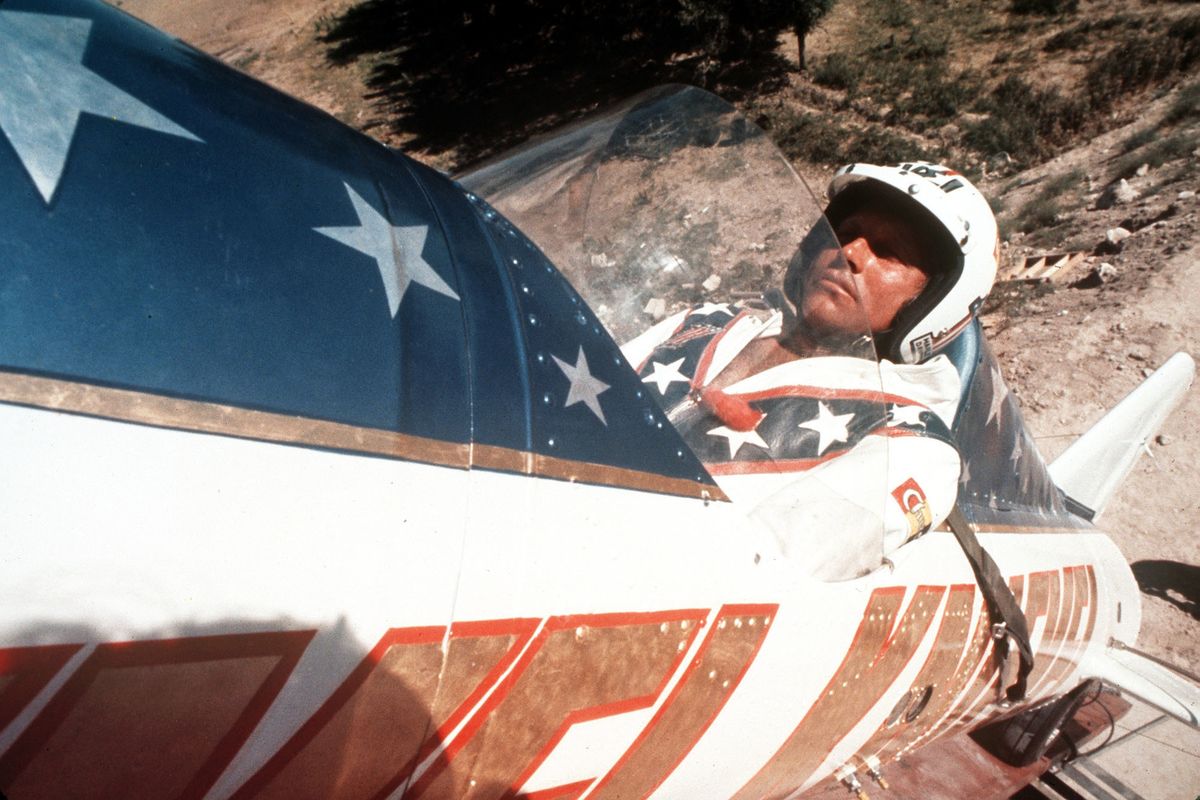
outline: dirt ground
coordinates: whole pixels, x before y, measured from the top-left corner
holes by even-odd
[[[1141,197],[1106,208],[1101,189],[1113,181],[1122,142],[1143,129],[1156,135],[1175,94],[1151,103],[1132,124],[1101,136],[1026,173],[983,179],[981,189],[1008,209],[1000,218],[1006,263],[1060,248],[1090,253],[1068,276],[1040,287],[1010,284],[995,289],[1002,303],[984,316],[985,327],[1042,452],[1050,460],[1176,350],[1200,354],[1200,322],[1194,306],[1200,295],[1200,200],[1188,192],[1200,192],[1200,133],[1196,127],[1172,134],[1193,137],[1189,155],[1129,180]],[[1191,391],[1150,446],[1099,522],[1126,555],[1143,585],[1144,620],[1139,647],[1192,670],[1200,669],[1200,476],[1200,391]],[[109,0],[116,5],[215,56],[368,132],[379,124],[356,66],[330,65],[318,37],[323,23],[353,4],[354,0]],[[1032,245],[1012,229],[1014,213],[1048,183],[1064,175],[1082,200],[1054,227],[1056,240]],[[1105,246],[1106,232],[1121,224],[1133,234],[1117,245]],[[1107,262],[1104,282],[1088,275]],[[819,177],[822,171],[797,165],[803,174]]]

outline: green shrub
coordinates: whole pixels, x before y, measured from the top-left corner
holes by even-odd
[[[1046,41],[1042,48],[1044,52],[1056,52],[1064,50],[1076,50],[1096,41],[1111,39],[1111,31],[1123,27],[1138,27],[1139,23],[1135,18],[1122,14],[1116,14],[1105,18],[1085,21],[1055,34]]]
[[[1164,117],[1164,121],[1169,124],[1175,124],[1200,117],[1200,83],[1193,83],[1182,90]]]
[[[768,130],[773,140],[789,159],[828,164],[841,163],[843,150],[850,131],[814,113],[797,113],[789,110],[772,119]]]
[[[922,27],[912,28],[908,37],[900,46],[900,54],[906,60],[919,62],[940,61],[946,57],[949,51],[949,36],[947,32]]]
[[[1033,14],[1049,16],[1075,12],[1078,8],[1078,0],[1013,0],[1011,7],[1012,13],[1023,14]]]
[[[1147,128],[1132,135],[1121,143],[1121,153],[1129,153],[1140,148],[1153,141],[1159,135],[1158,131],[1153,128]]]
[[[841,89],[853,93],[858,86],[864,72],[864,68],[861,61],[852,59],[844,53],[833,53],[824,59],[814,70],[812,77],[817,84],[836,89]]]
[[[953,118],[966,106],[979,90],[979,82],[971,73],[964,71],[955,78],[944,79],[938,69],[929,69],[917,82],[913,89],[912,95],[905,108],[913,113],[926,115],[935,122],[944,122]]]
[[[983,153],[1008,152],[1021,161],[1047,156],[1073,133],[1081,129],[1088,118],[1087,104],[1077,99],[1065,97],[1055,89],[1040,89],[1033,87],[1017,76],[1009,75],[980,105],[980,109],[988,114],[987,118],[966,128],[965,139],[969,146]]]
[[[939,160],[937,153],[927,151],[910,140],[882,127],[873,126],[864,130],[853,138],[846,147],[844,162],[861,161],[871,163],[895,163],[914,159]]]
[[[1185,69],[1200,60],[1200,14],[1194,14],[1175,21],[1168,30],[1167,36],[1179,42],[1181,50],[1181,67]]]
[[[1068,199],[1077,194],[1079,187],[1086,182],[1086,175],[1081,169],[1075,168],[1061,174],[1046,178],[1041,184],[1035,196],[1021,207],[1016,216],[1015,225],[1019,230],[1028,233],[1054,227]]]
[[[1130,35],[1113,47],[1088,70],[1085,79],[1086,90],[1092,107],[1099,110],[1109,107],[1116,98],[1165,79],[1178,72],[1187,72],[1200,61],[1200,13],[1177,20],[1164,32],[1138,32]]]
[[[1092,107],[1103,108],[1109,106],[1115,98],[1159,80],[1172,72],[1175,66],[1176,54],[1163,47],[1152,36],[1138,35],[1114,47],[1094,64],[1087,72],[1085,83]]]
[[[1170,161],[1189,157],[1195,146],[1194,138],[1183,133],[1177,133],[1152,143],[1140,150],[1128,153],[1115,163],[1112,171],[1117,178],[1130,178],[1143,163],[1153,168],[1157,168]]]
[[[881,24],[886,28],[896,29],[911,25],[914,19],[912,7],[904,0],[881,0],[873,5]]]
[[[1014,222],[1014,227],[1023,232],[1028,233],[1054,226],[1058,221],[1058,216],[1061,212],[1061,208],[1056,198],[1039,194],[1021,207]]]
[[[878,125],[873,125],[859,131],[840,125],[818,114],[786,111],[770,120],[767,128],[772,138],[789,159],[832,165],[859,161],[875,163],[894,163],[915,159],[938,160],[943,154],[921,146],[913,140]]]
[[[1052,53],[1068,50],[1076,50],[1093,41],[1086,26],[1077,26],[1058,33],[1050,37],[1042,46],[1043,52]]]
[[[1065,173],[1047,179],[1042,185],[1039,192],[1042,196],[1051,197],[1060,196],[1073,190],[1086,181],[1086,175],[1081,169],[1075,168]]]
[[[923,71],[918,63],[893,57],[893,60],[879,59],[872,62],[864,79],[861,93],[870,95],[881,104],[893,104],[916,84],[919,76]]]

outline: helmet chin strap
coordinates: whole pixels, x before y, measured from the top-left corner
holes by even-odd
[[[909,321],[907,312],[931,293],[936,293],[943,278],[943,274],[933,274],[919,293],[914,297],[909,299],[897,312],[890,327],[873,335],[878,357],[900,362],[904,361],[903,355],[899,350],[900,344],[911,329],[915,321]]]
[[[903,338],[904,327],[899,323],[899,314],[896,321],[888,328],[871,335],[879,358],[899,362],[903,361],[902,355],[899,351],[899,345]]]
[[[797,312],[796,308],[792,302],[780,288],[776,287],[770,289],[763,294],[763,298],[771,307],[780,311],[783,316],[783,329],[788,330],[795,324],[797,316]]]
[[[885,359],[893,360],[897,354],[892,352],[894,341],[893,335],[895,328],[890,328],[873,334],[869,334],[864,338],[869,338],[874,348],[879,359]]]

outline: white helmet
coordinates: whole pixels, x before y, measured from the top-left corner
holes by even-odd
[[[966,327],[977,312],[994,283],[998,262],[998,231],[995,218],[985,198],[965,177],[947,167],[923,162],[914,162],[891,166],[851,164],[838,169],[828,187],[830,203],[826,213],[835,228],[841,216],[852,209],[860,192],[890,197],[909,210],[922,208],[928,234],[939,239],[940,262],[920,295],[898,313],[890,331],[876,337],[881,356],[897,361],[918,364],[945,346]]]

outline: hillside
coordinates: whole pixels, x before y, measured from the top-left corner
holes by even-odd
[[[944,159],[973,175],[999,212],[1006,270],[1030,255],[1063,252],[1085,253],[1063,279],[1039,285],[1002,284],[983,319],[1040,446],[1049,460],[1139,382],[1145,372],[1179,349],[1200,355],[1200,323],[1192,308],[1200,287],[1200,15],[1190,3],[1022,0],[1009,4],[847,0],[839,4],[808,39],[808,70],[802,74],[786,67],[795,57],[795,39],[781,36],[769,80],[756,84],[733,72],[702,75],[771,133],[812,186],[820,188],[835,164],[852,160],[898,160],[916,155]],[[420,130],[402,103],[413,76],[395,75],[394,44],[377,18],[388,4],[350,0],[111,0],[125,10],[443,170],[458,168],[527,134],[593,108],[604,95],[596,86],[550,97],[561,111],[514,118],[490,140],[477,129],[457,139],[443,116]],[[1119,543],[1143,586],[1145,615],[1141,647],[1194,670],[1200,662],[1200,492],[1196,490],[1200,437],[1200,392],[1193,391],[1132,474],[1101,522]],[[639,77],[625,75],[619,85],[636,91]],[[662,74],[685,78],[683,62]]]

